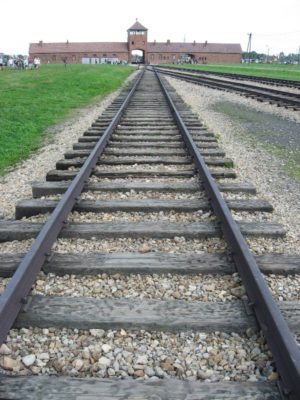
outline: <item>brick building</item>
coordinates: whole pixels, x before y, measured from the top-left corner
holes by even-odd
[[[130,63],[134,61],[138,61],[150,64],[176,63],[180,62],[205,63],[241,63],[241,48],[240,44],[206,43],[198,43],[195,41],[191,43],[174,43],[169,40],[165,42],[148,42],[148,30],[140,22],[136,21],[127,31],[127,42],[96,42],[82,43],[78,42],[52,43],[30,43],[29,56],[32,61],[34,57],[39,57],[42,63],[62,63],[64,59],[67,59],[68,63],[81,64],[113,63],[120,62]]]

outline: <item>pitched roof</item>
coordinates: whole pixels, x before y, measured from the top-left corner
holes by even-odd
[[[30,43],[29,54],[68,53],[87,53],[128,52],[128,42],[65,42],[63,43]],[[205,43],[192,43],[152,42],[148,42],[147,49],[148,52],[169,53],[175,52],[176,53],[186,53],[190,54],[197,53],[223,53],[240,54],[242,50],[240,44]]]
[[[29,53],[32,54],[58,53],[88,53],[95,52],[93,53],[114,52],[128,52],[128,46],[127,42],[65,42],[63,43],[31,43],[29,49]]]
[[[139,30],[146,31],[149,29],[145,28],[136,18],[136,22],[128,29],[128,31],[131,30],[137,30],[135,31]]]
[[[148,42],[148,52],[171,52],[200,53],[241,53],[242,49],[240,44],[233,44],[211,43],[189,43],[181,42],[183,43],[162,42],[164,43],[156,42]]]

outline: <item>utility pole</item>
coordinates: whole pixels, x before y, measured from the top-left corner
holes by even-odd
[[[248,33],[249,39],[248,38],[248,43],[246,52],[248,55],[248,59],[250,63],[251,44],[252,40],[252,33]]]
[[[267,63],[269,63],[269,59],[270,49],[269,45],[266,45],[267,49]]]

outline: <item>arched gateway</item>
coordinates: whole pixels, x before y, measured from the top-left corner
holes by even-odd
[[[148,43],[147,34],[147,28],[146,28],[136,20],[135,24],[127,30],[128,34],[128,40],[129,58],[128,62],[139,63],[145,63],[147,59],[147,47]]]
[[[127,31],[127,42],[100,42],[84,43],[80,42],[46,43],[42,41],[30,44],[29,53],[30,61],[39,56],[42,64],[51,63],[63,63],[66,59],[68,63],[72,64],[130,63],[138,60],[148,64],[175,64],[184,62],[201,63],[241,63],[241,48],[240,44],[210,43],[206,41],[202,43],[193,42],[175,43],[168,40],[164,42],[148,42],[148,29],[143,26],[137,19],[136,21]],[[135,57],[135,53],[139,53],[139,57]]]

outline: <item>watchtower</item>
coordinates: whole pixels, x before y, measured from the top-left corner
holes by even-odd
[[[132,51],[137,50],[142,51],[143,53],[143,62],[148,58],[146,57],[147,51],[147,35],[148,29],[146,28],[136,19],[136,22],[127,30],[128,34],[128,46],[130,61],[132,56]]]

